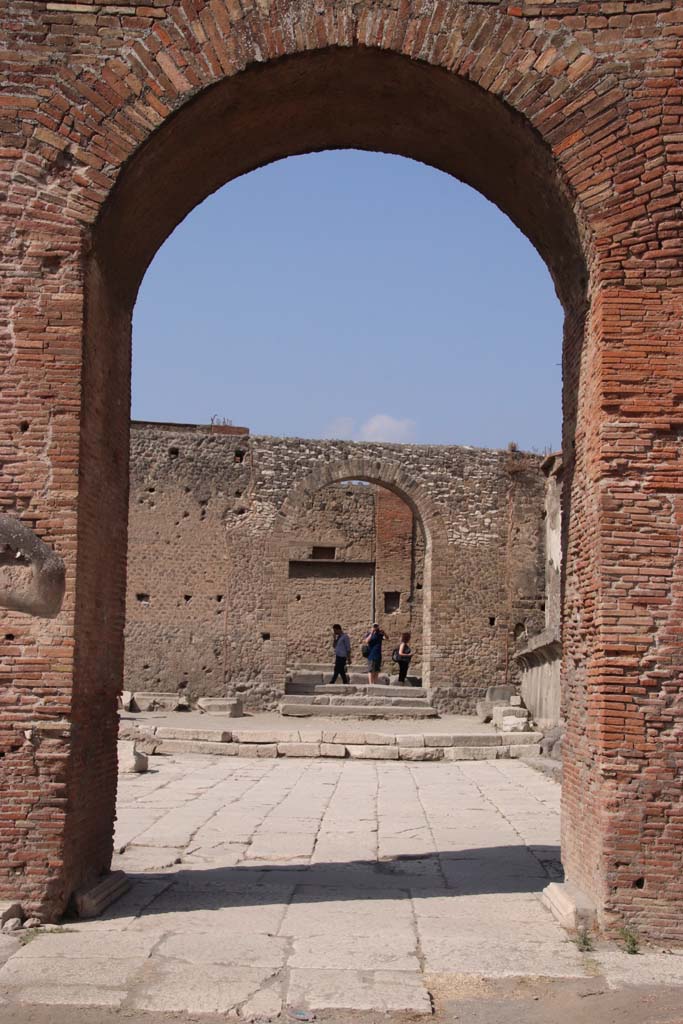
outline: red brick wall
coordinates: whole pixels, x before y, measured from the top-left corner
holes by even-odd
[[[498,204],[530,238],[548,264],[567,312],[563,444],[567,470],[566,574],[563,594],[564,674],[568,729],[563,854],[569,876],[597,899],[604,925],[619,919],[660,940],[683,939],[680,704],[683,669],[680,478],[683,279],[681,273],[682,0],[408,1],[397,6],[371,0],[321,5],[310,0],[265,5],[229,0],[150,0],[145,4],[7,0],[2,11],[4,82],[0,118],[1,405],[0,504],[23,517],[64,557],[69,571],[64,611],[51,622],[8,619],[2,642],[1,897],[11,894],[49,915],[58,912],[76,885],[106,867],[112,843],[114,699],[120,681],[124,591],[130,316],[140,277],[162,240],[195,204],[230,178],[282,155],[335,146],[380,149],[419,158],[465,180]],[[435,593],[447,593],[449,581],[432,565]]]

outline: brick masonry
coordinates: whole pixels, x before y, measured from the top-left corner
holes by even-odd
[[[412,156],[458,176],[498,204],[529,237],[549,266],[566,312],[564,339],[565,577],[563,592],[563,682],[567,730],[563,799],[563,859],[569,879],[596,900],[603,928],[627,923],[648,938],[683,940],[682,767],[683,591],[681,433],[683,283],[681,225],[683,3],[679,0],[343,0],[332,5],[311,0],[148,0],[144,3],[8,0],[2,5],[3,89],[0,114],[2,439],[0,449],[2,509],[19,516],[64,558],[68,581],[63,611],[53,620],[8,618],[2,641],[1,807],[2,889],[47,914],[58,913],[76,887],[108,870],[115,796],[115,696],[122,677],[125,574],[131,309],[139,282],[159,244],[198,201],[238,174],[287,154],[338,146],[377,149]]]
[[[543,507],[544,478],[538,456],[451,446],[388,445],[215,434],[211,427],[185,428],[139,423],[132,429],[125,670],[126,689],[183,690],[190,698],[235,693],[251,708],[274,708],[282,695],[287,666],[331,661],[330,624],[340,620],[354,642],[354,661],[361,664],[360,641],[372,620],[373,576],[375,616],[389,636],[384,665],[391,670],[390,651],[404,628],[414,633],[415,665],[425,676],[437,704],[445,711],[469,712],[490,684],[516,680],[517,665],[510,655],[544,622]],[[395,487],[399,466],[405,471],[400,491],[348,482],[365,478]],[[400,595],[398,610],[385,610],[385,595]],[[316,551],[328,549],[325,562],[311,558]]]

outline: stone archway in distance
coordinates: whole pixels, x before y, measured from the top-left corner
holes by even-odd
[[[271,557],[279,569],[281,579],[286,578],[289,554],[288,518],[301,508],[308,497],[323,488],[349,480],[358,480],[385,488],[398,496],[408,505],[424,533],[425,543],[424,582],[423,587],[422,668],[423,687],[429,688],[439,679],[438,672],[434,673],[433,648],[439,649],[441,639],[440,630],[448,627],[445,619],[435,622],[433,616],[434,593],[448,586],[447,561],[448,539],[437,509],[423,484],[412,476],[396,462],[385,460],[371,461],[361,456],[351,459],[332,461],[319,467],[295,484],[281,507],[271,547]],[[287,607],[285,601],[274,602],[273,622],[275,627],[271,671],[274,679],[285,679],[287,665]]]
[[[132,19],[97,1],[79,21],[76,1],[19,4],[7,26],[8,84],[3,105],[3,301],[2,494],[5,509],[30,524],[66,563],[64,608],[54,620],[13,620],[2,650],[8,678],[1,719],[0,800],[16,809],[14,826],[1,830],[0,898],[14,898],[48,918],[59,915],[74,891],[109,870],[115,795],[116,692],[121,683],[124,606],[131,310],[144,269],[171,229],[205,196],[232,178],[279,157],[335,146],[374,149],[414,157],[459,177],[498,204],[533,242],[550,269],[565,310],[563,447],[566,472],[563,687],[567,722],[563,800],[563,858],[569,882],[594,902],[604,929],[627,923],[644,937],[673,941],[683,939],[683,854],[680,837],[682,755],[680,737],[683,619],[680,374],[683,285],[678,267],[683,213],[676,191],[675,150],[680,129],[678,0],[648,11],[646,29],[629,10],[617,21],[584,18],[571,3],[409,1],[398,9],[374,0],[323,5],[292,0],[254,5],[223,0],[152,0]]]

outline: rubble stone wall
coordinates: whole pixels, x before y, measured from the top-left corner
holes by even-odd
[[[509,654],[523,642],[514,629],[535,630],[543,623],[542,476],[538,457],[469,448],[368,444],[226,435],[203,428],[175,428],[139,422],[132,430],[125,666],[126,689],[184,691],[190,698],[236,692],[252,707],[271,707],[281,693],[287,664],[331,662],[330,625],[340,620],[354,641],[354,661],[360,662],[359,642],[374,613],[389,636],[385,665],[401,631],[410,629],[415,657],[412,672],[421,672],[425,653],[430,658],[435,699],[445,708],[468,711],[489,684],[514,677],[517,669]],[[343,465],[360,454],[380,465],[410,464],[416,480],[423,480],[444,528],[430,554],[443,568],[448,587],[430,595],[433,621],[441,623],[436,643],[423,637],[425,581],[425,524],[413,496],[349,481],[310,488],[283,517],[284,504],[294,485],[306,480],[321,462]],[[273,611],[284,607],[286,613],[280,620]]]

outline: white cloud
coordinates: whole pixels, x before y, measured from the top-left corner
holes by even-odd
[[[331,421],[326,428],[324,436],[329,439],[349,440],[353,438],[355,424],[353,418],[341,416]]]
[[[414,440],[415,432],[415,421],[408,419],[399,419],[387,414],[376,414],[360,426],[358,433],[358,439],[368,441],[398,442],[403,443]]]

